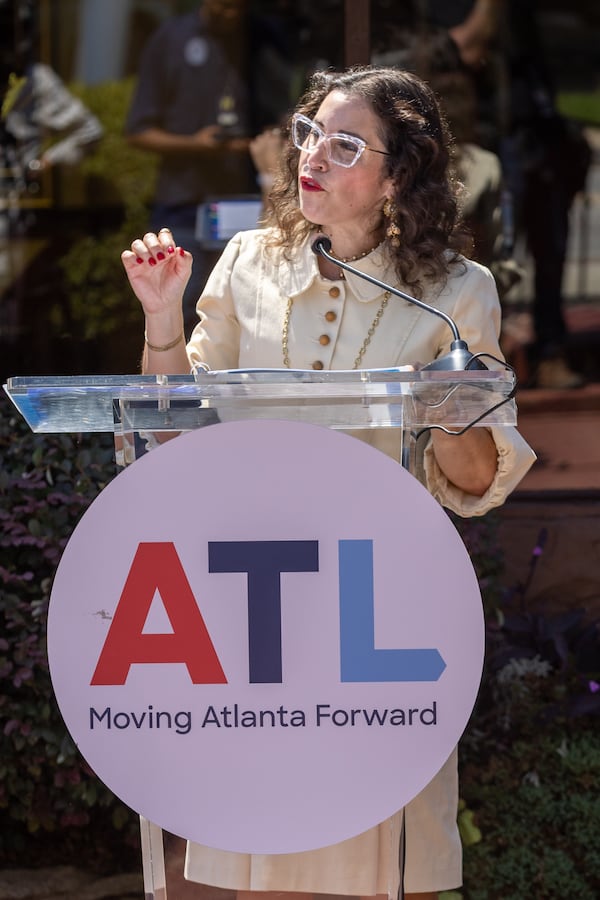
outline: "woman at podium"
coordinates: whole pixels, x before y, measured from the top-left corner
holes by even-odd
[[[211,369],[251,368],[354,369],[427,364],[451,352],[453,333],[445,320],[425,307],[434,306],[457,323],[469,350],[501,358],[498,342],[501,313],[494,279],[488,270],[468,259],[469,240],[459,221],[458,185],[451,166],[451,138],[434,94],[419,77],[393,68],[361,67],[338,73],[316,73],[288,123],[288,138],[270,195],[264,228],[238,233],[225,248],[197,304],[199,322],[186,345],[181,300],[193,265],[190,253],[175,244],[168,226],[134,241],[122,255],[125,271],[146,315],[143,369],[146,373],[184,373],[200,363]],[[454,752],[429,785],[403,810],[379,826],[339,844],[309,852],[263,856],[233,853],[189,845],[186,874],[189,879],[253,895],[265,892],[431,898],[461,884],[461,844],[456,822],[458,795],[457,762]],[[462,516],[481,515],[503,502],[531,465],[535,456],[513,427],[475,427],[456,437],[434,429],[425,440],[419,476],[438,502]],[[395,288],[424,303],[420,306],[393,293]],[[373,276],[385,286],[375,285],[362,275]]]

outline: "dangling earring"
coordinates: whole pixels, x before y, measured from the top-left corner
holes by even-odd
[[[395,220],[398,213],[398,209],[394,202],[387,198],[384,203],[382,211],[385,218],[388,219],[388,223],[386,231],[386,235],[391,245],[396,248],[400,246],[400,236],[401,232],[400,228]]]

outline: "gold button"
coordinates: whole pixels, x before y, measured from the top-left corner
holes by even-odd
[[[318,360],[314,362],[313,361],[312,368],[315,370],[323,370],[324,366],[322,362]]]
[[[327,334],[322,334],[319,338],[319,343],[323,346],[327,346],[330,342],[330,338]]]
[[[329,289],[329,296],[333,298],[336,298],[340,296],[340,289],[336,286],[334,286]]]
[[[333,311],[328,311],[325,315],[325,319],[329,322],[335,322],[337,318],[337,314]]]

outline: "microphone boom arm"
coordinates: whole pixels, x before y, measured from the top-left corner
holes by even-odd
[[[450,352],[423,367],[427,370],[460,371],[470,369],[486,369],[487,367],[473,354],[469,350],[466,342],[461,339],[457,325],[451,317],[442,311],[360,270],[337,258],[330,253],[331,247],[331,241],[326,236],[320,236],[312,243],[312,250],[337,266],[362,278],[386,291],[426,311],[434,314],[445,321],[451,330],[453,335]]]
[[[359,270],[332,255],[329,251],[331,245],[329,239],[325,238],[317,238],[313,244],[313,250],[321,255],[326,259],[343,269],[352,273],[357,274],[371,283],[417,306],[438,316],[444,320],[452,330],[455,342],[461,340],[459,332],[455,322],[444,312],[421,301],[397,288],[395,288],[370,275]],[[329,247],[325,246],[329,243]]]

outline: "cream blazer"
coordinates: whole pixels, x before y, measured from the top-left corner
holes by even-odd
[[[211,369],[258,367],[283,368],[282,334],[290,297],[293,303],[289,319],[288,349],[291,368],[351,369],[383,300],[383,290],[350,273],[335,282],[321,277],[310,238],[286,259],[281,251],[266,251],[263,229],[238,233],[227,246],[212,273],[196,308],[201,319],[187,346],[191,366],[203,363]],[[367,368],[425,364],[448,352],[454,334],[442,318],[392,295],[360,363]],[[455,265],[455,270],[443,290],[432,290],[422,299],[452,317],[472,352],[485,352],[502,359],[498,341],[502,313],[493,275],[484,267],[464,258]],[[535,461],[535,455],[513,426],[490,428],[498,450],[498,467],[494,481],[482,498],[466,494],[447,481],[437,464],[430,445],[424,449],[423,472],[417,474],[439,503],[461,516],[480,516],[502,503]],[[395,272],[383,249],[377,249],[355,266],[387,283],[397,285]],[[398,459],[394,429],[361,433],[361,437]]]

